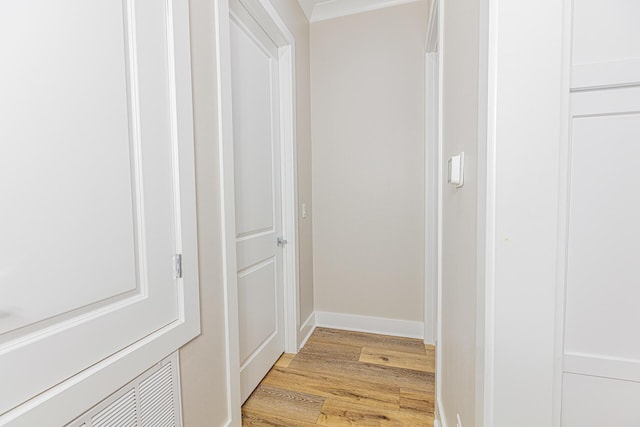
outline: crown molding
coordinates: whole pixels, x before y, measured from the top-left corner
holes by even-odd
[[[310,0],[298,0],[301,6],[310,22],[316,22],[354,14],[380,9],[423,0],[330,0],[326,1]]]
[[[311,21],[313,10],[314,10],[315,2],[314,0],[298,0],[299,3],[304,13],[309,21]]]

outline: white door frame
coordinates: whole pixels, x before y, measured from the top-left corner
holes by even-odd
[[[425,343],[436,344],[436,419],[438,419],[441,391],[441,360],[442,348],[438,345],[441,341],[441,311],[442,279],[441,275],[442,243],[442,147],[442,75],[443,5],[440,0],[433,0],[431,6],[426,44],[425,67],[425,111],[426,115],[425,148],[425,266],[424,319]]]
[[[232,105],[229,0],[216,0],[216,48],[218,103],[218,136],[222,220],[224,285],[225,294],[227,386],[229,416],[226,425],[240,427],[241,419],[237,270],[235,228],[235,204]],[[282,199],[282,228],[284,237],[289,242],[283,250],[285,352],[297,354],[298,282],[297,205],[297,180],[295,130],[295,40],[283,21],[268,0],[239,0],[273,40],[278,47],[280,84],[279,89],[281,147]]]
[[[440,115],[439,89],[440,83],[439,72],[438,13],[438,1],[434,0],[431,7],[426,47],[425,68],[425,110],[426,114],[425,129],[425,259],[424,343],[429,344],[435,344],[437,339],[438,309],[437,305],[439,265],[439,221],[440,191],[439,176],[441,144],[439,119]]]

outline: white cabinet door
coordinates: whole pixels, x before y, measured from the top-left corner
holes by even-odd
[[[29,0],[0,2],[0,284],[0,415],[180,318],[181,293],[174,275],[172,259],[180,247],[180,224],[177,133],[174,119],[175,109],[174,63],[169,3],[152,0],[63,0]]]
[[[640,2],[629,0],[575,0],[572,4],[572,49],[570,147],[569,155],[565,322],[561,406],[561,423],[562,427],[595,426],[637,427],[640,423],[640,341],[638,337],[640,288],[638,278],[640,254],[640,194],[635,186],[640,179],[639,159],[640,153],[640,28],[637,24]]]
[[[564,343],[562,426],[567,427],[609,425],[623,427],[637,427],[640,422],[638,400],[640,389],[640,343],[637,338],[640,313],[637,308],[640,292],[638,284],[638,261],[640,257],[640,194],[633,186],[640,178],[638,159],[640,155],[640,87],[624,87],[572,93],[571,175],[568,233],[567,284]],[[585,408],[597,403],[599,410],[589,415]]]
[[[239,3],[233,2],[234,12],[231,21],[231,57],[234,146],[236,233],[238,275],[238,301],[241,389],[241,397],[244,402],[284,350],[284,333],[282,249],[276,245],[282,229],[281,204],[281,186],[277,48],[258,24]]]

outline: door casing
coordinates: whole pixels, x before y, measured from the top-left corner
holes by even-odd
[[[425,155],[425,247],[424,342],[436,345],[436,366],[442,366],[441,329],[442,305],[441,301],[442,289],[441,265],[442,253],[442,144],[442,97],[443,93],[442,82],[443,70],[442,66],[443,6],[440,0],[434,0],[431,5],[425,53],[425,100],[426,104]],[[436,419],[439,420],[442,413],[441,402],[441,369],[436,369],[436,398],[435,407]]]
[[[220,156],[220,178],[222,197],[223,269],[225,297],[225,312],[228,420],[226,425],[237,426],[241,425],[241,413],[239,349],[238,304],[236,243],[233,137],[230,35],[230,0],[220,0],[216,3],[216,46],[218,102],[218,145]],[[299,313],[298,290],[297,199],[297,162],[295,136],[295,39],[277,12],[268,0],[234,0],[240,2],[252,15],[278,47],[279,73],[280,132],[281,136],[282,227],[284,238],[289,241],[283,250],[285,352],[297,354],[297,328]]]

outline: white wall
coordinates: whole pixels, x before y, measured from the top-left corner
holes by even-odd
[[[566,114],[566,98],[563,94],[566,73],[564,58],[564,1],[543,0],[534,3],[489,1],[483,3],[488,21],[488,33],[489,47],[486,58],[481,59],[488,67],[487,100],[482,99],[480,106],[487,114],[486,209],[485,282],[480,284],[486,297],[479,303],[484,305],[483,331],[480,345],[484,347],[483,393],[480,397],[485,426],[500,427],[516,426],[528,427],[553,425],[556,355],[556,303],[558,254],[560,150]],[[544,31],[540,31],[540,22],[544,22]]]
[[[477,175],[478,153],[478,61],[479,12],[478,2],[470,0],[450,0],[440,3],[443,22],[442,39],[440,45],[443,68],[441,77],[443,86],[442,109],[443,170],[447,171],[447,159],[464,151],[465,157],[464,186],[458,189],[444,181],[442,199],[442,251],[441,336],[438,346],[442,356],[439,375],[441,379],[440,414],[447,424],[455,426],[457,414],[460,414],[464,426],[473,426],[475,413],[476,347],[476,307],[477,287],[476,278],[477,238],[478,226],[476,218],[478,198],[478,179]]]
[[[182,402],[185,427],[198,426],[223,426],[229,416],[226,367],[225,319],[221,230],[222,226],[220,212],[221,200],[219,174],[216,72],[215,23],[214,0],[190,0],[194,117],[196,158],[201,311],[202,334],[180,350]],[[297,2],[290,0],[273,0],[274,5],[296,39],[296,55],[297,91],[296,95],[298,174],[298,197],[311,205],[311,157],[310,142],[308,24]],[[313,303],[311,218],[299,221],[300,255],[300,304],[302,321],[311,313]],[[240,420],[234,420],[235,425],[240,425]]]
[[[319,311],[342,313],[423,322],[424,148],[424,48],[428,10],[426,2],[419,1],[403,5],[319,22],[311,24],[311,52],[313,144],[314,256],[315,309]]]
[[[545,0],[535,3],[457,0],[447,0],[443,5],[444,33],[441,41],[443,60],[443,159],[465,150],[465,186],[457,191],[445,184],[443,195],[442,349],[440,412],[447,426],[455,426],[458,413],[465,427],[552,426],[555,385],[555,317],[558,231],[559,163],[564,108],[563,87],[563,2]],[[539,22],[544,22],[545,31],[539,32]]]

